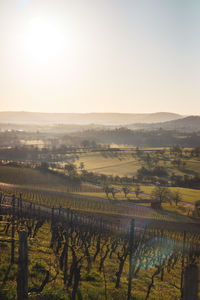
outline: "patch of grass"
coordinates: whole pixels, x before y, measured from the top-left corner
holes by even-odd
[[[88,153],[80,154],[79,161],[83,162],[86,170],[104,174],[109,175],[127,176],[131,176],[135,175],[137,171],[140,167],[140,163],[137,159],[137,158],[133,156],[131,150],[130,152],[114,153],[109,154],[109,152],[102,152]]]
[[[200,190],[194,189],[185,188],[177,187],[169,187],[170,191],[173,191],[178,190],[180,193],[182,197],[182,201],[192,203],[194,204],[196,201],[200,200]],[[141,189],[144,193],[148,194],[152,194],[152,192],[154,188],[154,186],[151,186],[141,185]]]
[[[53,187],[62,188],[66,187],[66,183],[65,180],[55,175],[51,174],[48,172],[43,172],[39,170],[30,168],[20,168],[16,167],[0,166],[0,182],[1,182],[18,185],[38,187]]]

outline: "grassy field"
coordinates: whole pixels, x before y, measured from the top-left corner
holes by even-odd
[[[84,153],[79,155],[79,159],[80,160],[76,161],[77,166],[79,166],[80,162],[83,162],[86,170],[104,174],[109,175],[127,176],[131,176],[135,175],[137,171],[140,167],[140,163],[138,161],[135,157],[132,151],[121,152],[117,152],[113,153],[108,151],[103,151],[105,152],[94,152]]]
[[[139,168],[143,165],[145,165],[136,154],[135,150],[128,150],[124,151],[111,153],[111,151],[94,152],[80,153],[75,163],[78,167],[81,161],[83,162],[86,170],[95,172],[99,173],[103,173],[107,175],[130,176],[135,176]],[[171,164],[171,161],[176,158],[169,155],[168,149],[163,156],[159,156],[159,165],[167,167],[169,174],[173,172],[178,175],[200,174],[200,160],[197,158],[192,158],[186,156],[180,159],[187,164],[184,169],[175,167]],[[154,151],[163,149],[152,149],[142,149],[145,154],[150,153],[154,157],[156,156]]]
[[[27,190],[26,197],[29,200],[49,206],[56,206],[61,205],[63,208],[68,206],[75,208],[101,212],[118,213],[125,215],[130,215],[134,216],[136,214],[131,210],[129,213],[128,208],[127,199],[122,192],[118,192],[115,197],[115,200],[123,200],[126,208],[124,210],[120,207],[105,201],[114,199],[110,193],[109,200],[103,191],[92,191],[87,187],[76,191],[68,188],[66,180],[60,176],[56,175],[36,169],[5,166],[0,166],[0,182],[8,183],[20,186],[24,194],[27,187],[30,191],[30,194]],[[76,162],[78,168],[83,161],[85,169],[104,174],[108,174],[124,176],[124,175],[129,176],[135,175],[137,171],[144,163],[136,154],[136,152],[132,150],[128,150],[124,151],[120,151],[84,152],[79,154],[79,158]],[[181,203],[177,208],[175,205],[171,206],[166,204],[162,207],[166,210],[166,215],[160,214],[157,212],[154,217],[157,219],[176,220],[179,216],[186,216],[189,210],[181,208]],[[200,190],[184,188],[173,188],[172,186],[171,191],[177,190],[181,193],[182,201],[193,204],[200,199]],[[178,170],[172,166],[169,152],[166,151],[164,155],[159,157],[160,161],[159,162],[160,165],[165,165],[170,173],[174,172],[178,174],[184,174],[182,170]],[[185,158],[186,164],[187,172],[195,172],[200,169],[199,166],[200,162],[198,159],[190,158]],[[140,185],[142,192],[138,198],[151,198],[147,195],[151,195],[154,188],[152,185]],[[65,195],[56,195],[50,196],[48,192],[71,192],[75,196]],[[128,195],[128,198],[133,201],[138,200],[133,192]],[[157,155],[150,149],[145,149],[145,156],[148,152],[153,156]],[[92,203],[95,197],[99,199],[98,206],[96,201]],[[90,186],[93,190],[96,187],[92,185]],[[32,195],[35,191],[37,196],[32,196]],[[134,192],[134,186],[130,187]],[[174,212],[174,216],[170,214]],[[84,202],[80,201],[81,198]]]
[[[99,189],[93,185],[86,183],[74,185],[66,179],[58,175],[52,174],[49,172],[45,172],[38,169],[28,168],[24,168],[5,166],[0,166],[0,183],[11,184],[21,186],[23,190],[23,188],[28,188],[36,190],[43,190],[41,189],[52,191],[67,192],[75,190],[82,190],[80,189],[89,190]]]
[[[200,200],[200,190],[195,189],[191,189],[178,187],[169,187],[170,191],[179,191],[181,195],[182,199],[182,201],[187,202],[194,204],[195,204],[196,201]],[[149,194],[151,194],[154,188],[153,186],[149,186],[141,185],[141,189],[144,193]]]
[[[79,153],[76,157],[75,163],[79,170],[80,163],[83,162],[84,163],[84,167],[87,171],[91,171],[102,174],[118,176],[128,176],[130,177],[135,176],[139,168],[146,166],[145,162],[141,157],[137,156],[135,150],[128,150],[124,151],[113,151],[85,152]],[[51,174],[48,174],[48,179],[46,174],[42,173],[38,170],[34,170],[33,173],[31,169],[23,168],[17,170],[16,168],[10,167],[10,175],[8,172],[8,167],[0,166],[0,181],[17,184],[28,184],[27,182],[29,177],[32,176],[32,183],[40,185],[48,180],[49,185],[61,185],[65,184],[65,182]],[[183,168],[179,168],[173,165],[172,166],[172,161],[177,158],[174,156],[170,156],[168,150],[162,155],[156,154],[155,151],[160,149],[143,149],[142,157],[149,153],[152,159],[156,158],[159,160],[158,165],[166,167],[169,175],[173,173],[180,175],[189,175],[200,174],[200,159],[191,157],[185,155],[181,160],[187,164]]]
[[[48,173],[44,173],[36,169],[22,168],[11,167],[1,166],[0,169],[0,182],[9,183],[11,184],[22,185],[22,187],[28,187],[38,189],[43,188],[47,188],[50,190],[67,191],[66,184],[65,180],[57,176]],[[194,203],[200,199],[200,190],[184,188],[175,187],[174,189],[173,187],[169,190],[177,190],[181,193],[183,201]],[[151,194],[154,187],[153,186],[141,185],[141,190],[146,194]],[[104,192],[96,193],[81,193],[82,194],[92,196],[106,198],[106,196]],[[121,200],[125,200],[124,193],[117,193],[115,197]],[[136,199],[134,194],[128,194],[130,198]]]
[[[56,175],[41,172],[40,170],[25,168],[7,167],[5,166],[0,168],[0,181],[17,185],[19,186],[15,189],[15,186],[11,189],[11,187],[4,187],[4,191],[5,189],[18,190],[23,191],[23,197],[30,201],[43,204],[49,206],[54,206],[71,207],[75,209],[82,209],[104,213],[119,214],[123,215],[143,217],[142,211],[140,212],[129,209],[127,199],[122,192],[118,192],[115,197],[115,201],[119,200],[124,202],[124,207],[108,202],[113,200],[111,193],[108,199],[105,193],[101,191],[97,192],[82,191],[72,192],[73,196],[67,194],[67,190],[65,180]],[[180,204],[178,207],[174,206],[165,205],[162,207],[166,210],[166,214],[157,212],[150,216],[158,220],[162,219],[174,221],[181,219],[182,223],[184,221],[183,217],[186,217],[185,221],[190,222],[187,217],[188,209],[182,209]],[[182,201],[193,203],[200,199],[200,190],[181,188],[170,188],[170,190],[178,190],[182,197]],[[141,191],[145,194],[151,195],[153,188],[155,187],[146,185],[141,185]],[[134,193],[129,193],[128,198],[133,200],[138,200]],[[148,197],[149,196],[140,194],[139,199]],[[65,195],[59,194],[60,191],[66,193]],[[51,192],[59,193],[50,195]],[[134,187],[132,187],[132,191],[134,191]],[[145,213],[144,217],[148,217]]]
[[[187,170],[192,171],[190,172],[195,172],[199,174],[200,174],[200,160],[196,159],[195,160],[193,159],[188,159],[190,160],[186,161]]]
[[[54,187],[58,189],[66,189],[66,184],[65,180],[59,177],[54,175],[47,172],[43,172],[39,170],[30,168],[21,168],[6,166],[0,166],[0,182],[19,185],[27,186],[40,187]]]

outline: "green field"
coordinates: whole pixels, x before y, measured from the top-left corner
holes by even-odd
[[[82,162],[84,163],[85,167],[86,170],[104,174],[109,175],[127,176],[131,176],[135,175],[137,171],[140,167],[140,163],[138,161],[134,156],[131,151],[121,152],[117,152],[113,153],[108,151],[96,152],[84,153],[79,155],[79,159],[80,160],[76,161],[77,166]]]
[[[25,168],[21,167],[21,168],[6,166],[0,166],[0,182],[19,185],[28,186],[39,187],[50,187],[48,188],[54,187],[58,189],[66,189],[66,184],[65,180],[55,175],[51,174],[47,172],[43,172],[39,170],[30,168]]]
[[[124,192],[117,192],[115,198],[110,194],[108,199],[105,193],[102,189],[98,188],[91,184],[84,183],[80,188],[69,186],[66,179],[61,176],[42,171],[38,169],[20,167],[0,166],[0,182],[11,184],[18,186],[16,191],[19,191],[20,187],[27,199],[39,203],[49,206],[73,207],[75,209],[83,209],[91,211],[98,211],[103,213],[119,214],[133,216],[139,215],[137,211],[136,215],[131,209],[129,212],[127,199],[133,200],[149,199],[155,186],[140,184],[141,192],[138,199],[134,193],[129,193],[126,199]],[[135,176],[137,171],[141,166],[145,165],[144,161],[139,158],[134,150],[128,150],[124,151],[83,152],[79,154],[79,158],[76,162],[79,174],[80,172],[79,166],[82,161],[86,170],[96,172],[102,174],[124,176]],[[153,218],[157,219],[174,220],[180,219],[182,223],[189,210],[194,208],[181,209],[182,205],[181,202],[177,207],[174,205],[170,206],[166,204],[162,207],[166,210],[166,214],[155,212]],[[187,202],[193,204],[200,199],[200,190],[177,187],[170,187],[171,191],[179,190],[183,202]],[[173,172],[179,174],[184,172],[172,166],[170,157],[168,151],[163,156],[159,155],[159,165],[165,165],[170,173]],[[192,158],[185,158],[187,170],[199,171],[198,166],[200,162],[196,159]],[[124,202],[124,209],[115,204],[107,202],[108,201],[119,200]],[[49,193],[50,192],[66,192],[65,196],[57,194],[50,196]],[[155,152],[149,149],[152,157],[156,156]],[[114,187],[122,189],[123,185],[119,185]],[[60,172],[65,173],[64,169],[58,169]],[[130,187],[133,192],[134,190],[133,183]],[[147,148],[143,154],[149,153]],[[191,222],[186,217],[185,222]],[[34,192],[38,196],[32,196]],[[72,193],[73,197],[67,194]],[[98,206],[96,201],[99,199]],[[140,217],[143,215],[140,212]],[[81,201],[82,198],[85,202]]]
[[[80,153],[77,160],[75,162],[76,165],[79,166],[80,162],[83,162],[86,170],[104,174],[108,175],[129,176],[135,176],[139,168],[144,165],[144,162],[140,160],[137,156],[135,151],[131,150],[127,150],[112,153],[112,151],[92,152]],[[200,160],[184,156],[180,159],[187,164],[184,168],[177,168],[171,164],[172,159],[176,159],[176,157],[170,157],[168,150],[164,155],[159,157],[159,165],[167,167],[169,174],[173,172],[178,175],[200,174]],[[154,151],[162,149],[154,149],[144,149],[144,153],[147,154],[149,150],[149,153],[151,153],[152,157],[155,157]]]
[[[0,182],[10,184],[18,185],[24,187],[28,187],[37,190],[42,190],[40,189],[68,192],[67,183],[64,178],[59,176],[55,175],[35,169],[27,168],[19,168],[15,167],[1,166],[0,169]],[[200,199],[200,190],[177,187],[171,187],[170,190],[178,190],[182,197],[182,201],[194,203]],[[97,197],[107,199],[106,194],[101,191],[98,192],[82,191],[77,192],[86,196]],[[151,195],[154,188],[154,186],[150,185],[140,185],[141,191],[145,194]],[[131,168],[131,164],[122,160],[118,162],[117,168],[122,168],[122,173],[125,172],[125,164],[129,168]],[[116,199],[122,200],[126,200],[125,195],[121,192],[116,194]],[[91,157],[90,164],[94,163],[97,158],[98,154],[91,153]],[[113,160],[117,159],[102,158],[106,166],[106,162],[110,163],[110,159],[114,164]],[[127,198],[136,199],[135,194],[129,194]],[[91,185],[87,185],[91,188],[95,189],[95,186]],[[141,198],[148,197],[141,194],[140,196]],[[130,186],[133,192],[135,188]],[[128,153],[128,159],[130,159],[130,155]],[[110,169],[109,166],[103,168]],[[99,164],[99,160],[98,162],[95,166]],[[111,199],[113,197],[110,195]],[[119,187],[122,188],[122,186]]]
[[[200,200],[200,190],[195,189],[191,189],[178,187],[169,187],[170,191],[173,191],[178,190],[180,192],[182,199],[182,201],[187,202],[194,204],[195,204],[196,201]],[[151,194],[154,188],[153,186],[147,186],[141,185],[141,190],[145,193],[147,194]]]

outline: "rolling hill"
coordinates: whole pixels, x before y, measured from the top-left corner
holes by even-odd
[[[25,124],[45,125],[54,124],[90,124],[109,125],[122,126],[135,123],[149,123],[164,122],[179,119],[184,117],[178,114],[165,112],[138,114],[130,113],[49,113],[27,112],[9,112],[0,112],[0,123]]]
[[[200,131],[200,116],[190,116],[188,117],[179,119],[165,122],[160,122],[152,124],[145,123],[141,124],[137,123],[138,124],[132,124],[127,126],[128,128],[133,130],[136,129],[141,129],[148,130],[157,129],[161,128],[167,130],[176,130],[184,132],[191,132]]]

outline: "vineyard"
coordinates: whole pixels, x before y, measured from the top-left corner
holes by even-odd
[[[22,194],[10,195],[2,193],[0,199],[0,246],[1,250],[0,263],[0,299],[72,299],[164,299],[182,299],[198,299],[198,269],[200,261],[199,255],[200,251],[200,231],[198,227],[191,227],[191,231],[187,228],[183,231],[181,226],[167,226],[168,221],[162,221],[163,227],[158,223],[141,222],[136,218],[124,218],[120,219],[102,214],[73,208],[73,205],[67,207],[70,202],[66,203],[66,208],[49,208],[36,201],[32,202],[23,200]]]
[[[18,198],[21,193],[23,200],[48,207],[63,208],[69,208],[74,210],[97,213],[102,214],[117,215],[121,217],[129,217],[141,218],[145,223],[147,219],[149,222],[162,221],[177,222],[182,223],[182,225],[191,223],[195,221],[187,217],[172,213],[164,211],[154,210],[149,207],[126,201],[121,201],[110,199],[103,198],[99,197],[99,193],[93,193],[94,196],[90,196],[82,194],[76,193],[70,193],[53,191],[41,190],[35,190],[27,188],[23,189],[12,186],[6,187],[1,186],[0,189],[3,193],[7,195],[12,195],[14,192]]]

